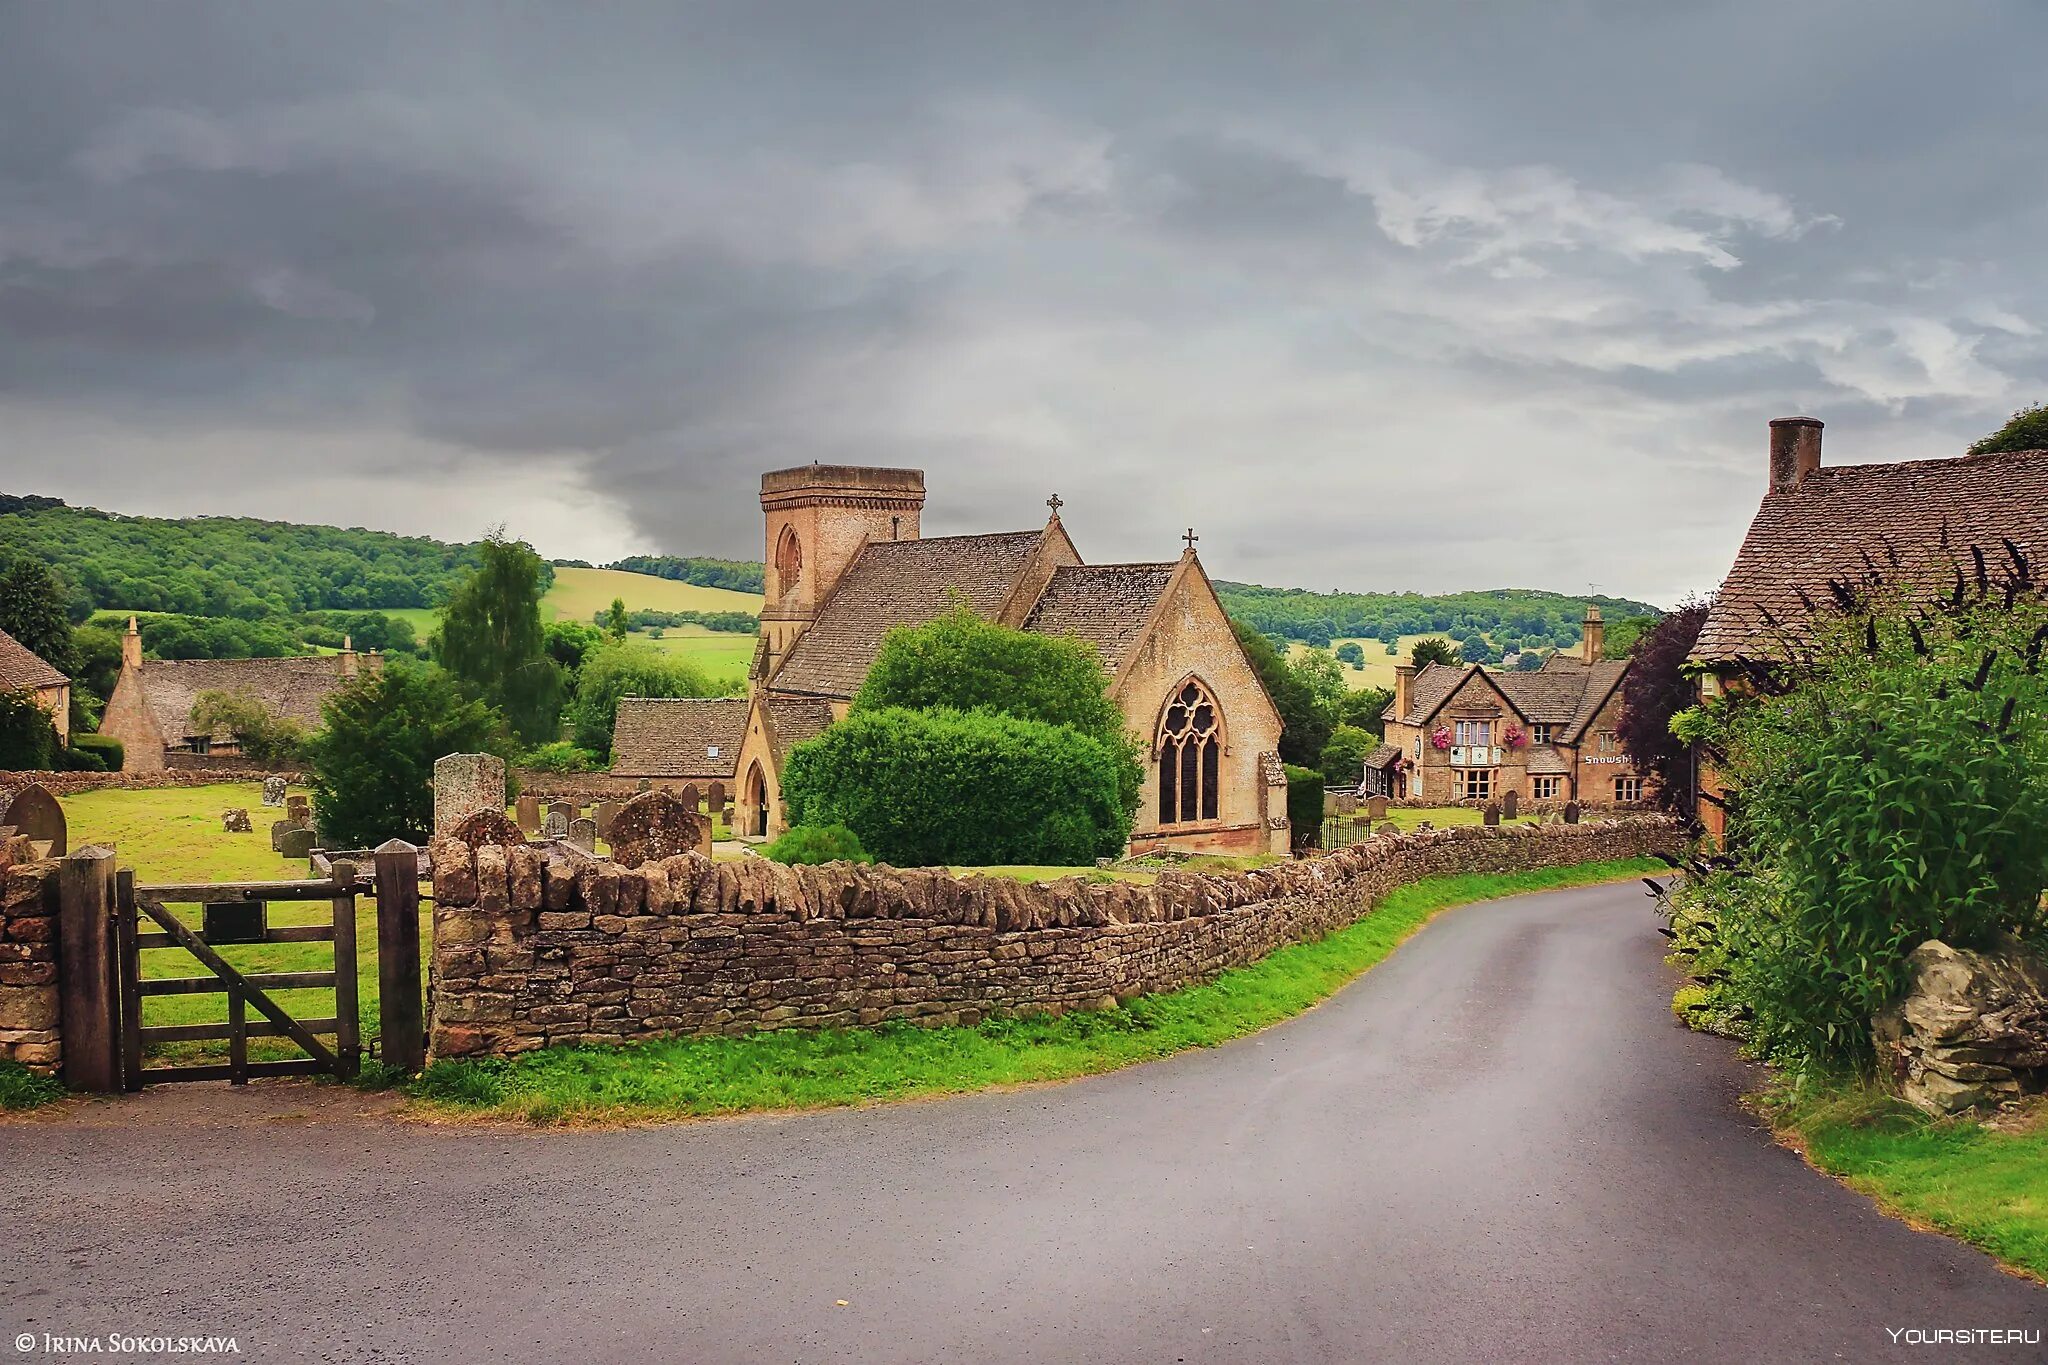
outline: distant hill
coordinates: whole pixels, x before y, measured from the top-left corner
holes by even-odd
[[[1530,589],[1498,589],[1429,596],[1412,593],[1318,593],[1302,589],[1282,589],[1218,580],[1215,586],[1228,613],[1268,635],[1320,647],[1345,639],[1378,639],[1391,643],[1403,637],[1438,634],[1458,642],[1475,634],[1485,637],[1499,653],[1522,649],[1571,648],[1579,642],[1586,606],[1596,603],[1608,621],[1663,616],[1663,610],[1643,602],[1599,595],[1572,596]]]

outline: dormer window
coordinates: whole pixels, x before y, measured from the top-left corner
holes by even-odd
[[[1548,745],[1554,743],[1556,726],[1551,723],[1531,723],[1531,739],[1533,744],[1540,745]]]

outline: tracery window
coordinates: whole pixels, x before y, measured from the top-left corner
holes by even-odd
[[[793,527],[785,527],[779,540],[776,551],[777,590],[785,596],[794,590],[801,575],[803,556],[801,542]]]
[[[1159,822],[1164,825],[1218,819],[1219,804],[1221,735],[1219,710],[1211,694],[1200,683],[1190,679],[1177,693],[1162,715],[1156,748],[1159,766]]]

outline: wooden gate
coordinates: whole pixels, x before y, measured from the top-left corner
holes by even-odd
[[[128,1091],[152,1082],[225,1079],[239,1085],[259,1076],[330,1074],[347,1080],[359,1073],[361,1053],[357,992],[356,916],[358,888],[353,864],[343,862],[324,880],[248,883],[136,885],[132,871],[118,873],[116,899],[120,993],[121,1071]],[[331,964],[326,971],[245,972],[228,963],[217,950],[226,944],[331,942]],[[144,1026],[141,1002],[151,996],[224,993],[227,1019],[210,1023]],[[149,1044],[226,1039],[229,1059],[224,1063],[144,1067],[144,1050]],[[269,994],[272,990],[332,988],[335,1012],[327,1017],[296,1017]],[[142,953],[163,949],[183,950],[207,972],[202,976],[149,978],[141,974]],[[332,908],[330,922],[273,927],[266,922],[268,903],[324,901]],[[285,1037],[305,1055],[283,1060],[250,1061],[247,1042],[254,1037]],[[203,907],[197,930],[170,908],[183,904]]]

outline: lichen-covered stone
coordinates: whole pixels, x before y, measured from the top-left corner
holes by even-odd
[[[1918,946],[1908,959],[1910,985],[1901,999],[1873,1020],[1874,1038],[1883,1069],[1902,1098],[1924,1111],[1938,1115],[1987,1112],[2024,1095],[2048,1089],[2048,962],[2011,940],[1992,951],[1960,950],[1938,939]]]

